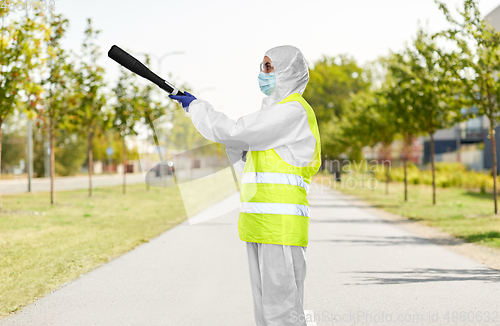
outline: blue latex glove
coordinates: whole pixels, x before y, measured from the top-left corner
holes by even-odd
[[[196,97],[186,91],[184,91],[185,96],[179,95],[169,95],[170,98],[175,100],[179,102],[182,106],[185,111],[188,112],[189,112],[189,107],[190,103],[196,99]]]

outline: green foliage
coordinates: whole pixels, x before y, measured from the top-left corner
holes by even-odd
[[[360,92],[353,96],[349,111],[345,116],[342,130],[344,141],[347,141],[346,151],[351,159],[361,159],[361,150],[363,146],[368,146],[372,147],[379,143],[383,144],[383,148],[388,148],[390,144],[394,141],[400,130],[397,129],[398,125],[395,121],[397,117],[392,111],[392,109],[387,103],[386,98],[374,92]],[[386,155],[382,159],[390,160],[391,158]]]
[[[25,156],[26,148],[26,135],[19,132],[2,134],[1,170],[4,172],[13,172],[5,170],[15,165],[18,165],[21,159],[26,160],[26,154]]]
[[[349,120],[345,117],[351,108],[352,95],[360,93],[368,90],[370,86],[370,75],[360,67],[357,64],[354,59],[350,58],[345,55],[341,55],[337,57],[324,57],[320,60],[314,63],[314,67],[310,71],[310,79],[307,87],[303,95],[315,112],[322,141],[322,152],[330,157],[335,157],[346,151],[354,155],[358,155],[357,147],[351,145],[351,139],[342,133],[342,129],[344,125],[348,125]]]
[[[353,59],[345,55],[335,57],[324,57],[320,60],[314,63],[314,68],[310,70],[310,79],[307,87],[303,95],[315,111],[316,116],[319,122],[325,123],[331,120],[333,116],[340,117],[347,111],[351,95],[368,90],[370,83],[367,79],[362,70]]]
[[[431,135],[440,129],[452,127],[455,123],[465,120],[467,117],[461,114],[464,102],[462,98],[463,92],[461,82],[448,72],[447,57],[443,55],[433,39],[423,29],[419,29],[412,48],[407,47],[403,53],[394,55],[395,65],[389,68],[398,82],[402,83],[403,93],[391,99],[407,104],[399,105],[402,123],[406,119],[411,121],[406,127],[411,129],[414,134],[425,132]]]
[[[58,176],[69,176],[74,175],[79,172],[86,159],[86,140],[81,137],[76,133],[71,133],[67,131],[61,131],[55,140],[57,145],[55,148],[55,171]]]
[[[105,129],[107,125],[109,117],[109,113],[106,109],[107,98],[104,92],[105,83],[104,78],[105,69],[98,65],[97,62],[100,56],[100,47],[95,43],[100,31],[93,29],[91,19],[86,20],[88,24],[85,32],[85,36],[82,47],[79,66],[76,71],[75,92],[78,96],[78,105],[72,118],[73,126],[77,126],[82,133],[89,134],[91,138],[97,128]]]
[[[86,159],[86,139],[81,134],[64,130],[59,130],[55,132],[54,143],[58,145],[54,147],[55,161],[55,172],[57,176],[65,176],[77,174],[80,170]],[[33,132],[34,136],[33,143],[34,159],[33,166],[37,177],[50,177],[44,175],[45,171],[44,164],[44,145],[43,130],[39,127],[35,127]]]
[[[139,92],[138,96],[139,106],[139,111],[142,113],[144,124],[152,128],[153,128],[152,122],[157,119],[163,116],[168,112],[175,110],[174,102],[170,101],[166,102],[169,104],[164,105],[161,100],[154,100],[155,94],[157,98],[162,99],[164,95],[163,91],[157,87],[152,85],[151,83],[147,83]],[[145,64],[149,67],[150,61],[149,56],[146,56],[146,60]]]
[[[116,86],[113,90],[117,102],[114,106],[114,114],[112,122],[113,128],[123,137],[130,135],[136,135],[137,133],[135,129],[136,124],[140,121],[143,116],[143,112],[141,112],[142,107],[150,104],[146,103],[144,98],[141,97],[136,75],[129,72],[122,67],[120,67],[120,75]]]
[[[25,17],[21,21],[11,20],[5,15],[5,11],[0,11],[0,126],[7,116],[13,113],[16,108],[22,108],[26,110],[34,109],[34,105],[30,105],[26,106],[23,102],[33,96],[37,101],[42,91],[41,86],[34,81],[33,75],[44,62],[40,59],[42,56],[42,42],[48,41],[48,34],[47,27],[44,22],[45,18],[42,13],[37,13],[33,18]]]
[[[48,34],[44,23],[43,22],[43,13],[36,13],[33,19],[29,18],[27,14],[22,21],[11,21],[7,19],[5,9],[0,9],[0,152],[1,154],[2,134],[1,127],[5,119],[16,110],[28,111],[27,113],[32,117],[34,105],[26,105],[33,95],[35,99],[30,104],[35,103],[40,97],[43,88],[33,80],[32,76],[36,70],[43,62],[39,59],[41,56],[40,44],[48,40]],[[0,199],[0,210],[1,208],[1,197]]]
[[[170,147],[180,150],[186,150],[191,149],[207,144],[207,140],[199,133],[193,125],[191,119],[187,113],[183,109],[179,109],[171,112],[171,121],[174,126],[171,131],[169,137]]]
[[[26,162],[26,133],[25,124],[21,123],[21,117],[13,115],[6,119],[3,125],[1,144],[2,151],[1,152],[1,169],[3,172],[12,173],[11,168],[15,165],[19,165],[19,161],[23,158]]]
[[[448,53],[448,66],[449,74],[461,81],[465,88],[470,105],[474,104],[478,107],[480,115],[488,115],[494,126],[499,120],[498,114],[499,106],[497,98],[500,94],[500,85],[498,81],[500,74],[500,32],[484,21],[479,9],[477,0],[464,0],[463,11],[459,11],[460,20],[455,19],[451,14],[446,5],[440,1],[435,0],[444,14],[447,20],[452,24],[452,28],[436,34],[435,38],[442,37],[451,40],[456,47],[456,50]]]
[[[75,75],[73,69],[73,64],[70,60],[68,52],[61,47],[61,41],[65,34],[69,24],[68,20],[61,15],[53,14],[48,19],[48,33],[50,40],[43,49],[46,63],[43,68],[47,71],[48,77],[40,82],[44,89],[43,104],[37,113],[40,121],[49,132],[56,130],[71,129],[73,125],[74,110],[76,109],[76,102],[77,96],[74,91]]]
[[[36,177],[49,177],[49,175],[45,175],[44,156],[44,139],[42,131],[40,131],[40,124],[35,124],[33,132],[33,170]]]
[[[109,130],[106,135],[99,133],[95,135],[92,141],[93,154],[94,160],[104,160],[107,162],[108,157],[106,153],[106,149],[110,146],[114,151],[112,158],[112,164],[121,164],[123,161],[123,140],[119,133],[113,130]],[[132,148],[127,148],[127,158],[131,160],[139,159],[139,156],[137,146]]]
[[[106,150],[109,146],[107,137],[101,132],[100,132],[96,134],[95,134],[92,140],[93,159],[96,161],[103,160],[107,159]]]
[[[462,19],[457,20],[452,16],[446,5],[439,0],[435,0],[444,14],[448,22],[452,24],[451,28],[435,35],[435,37],[442,37],[453,42],[457,49],[446,54],[448,73],[462,84],[466,98],[470,105],[475,105],[478,109],[478,114],[488,116],[490,123],[490,131],[493,168],[495,215],[498,211],[497,204],[497,159],[494,130],[499,121],[500,106],[498,99],[500,95],[500,85],[498,81],[500,77],[500,33],[488,23],[486,23],[478,8],[478,0],[464,0],[463,10],[458,12]]]
[[[415,82],[414,78],[408,68],[407,58],[404,54],[392,53],[386,58],[380,60],[386,69],[387,73],[382,87],[378,90],[377,95],[385,100],[385,114],[392,117],[390,119],[397,131],[407,144],[411,139],[421,134],[425,131],[422,125],[422,116],[420,112],[413,107],[413,98],[418,96],[417,90],[414,86]]]
[[[458,187],[470,189],[493,189],[493,177],[489,174],[481,172],[472,171],[468,171],[466,167],[460,163],[454,163],[438,162],[436,165],[436,186],[444,188],[453,187]],[[420,170],[413,164],[409,163],[407,168],[408,184],[421,184],[432,185],[432,174],[430,170]],[[394,181],[403,182],[404,180],[404,172],[403,167],[392,167],[390,170],[390,179]],[[381,181],[386,181],[385,169],[379,169],[374,172],[374,177]]]
[[[346,124],[348,127],[349,120],[345,118],[340,119],[334,115],[331,120],[327,123],[323,123],[320,128],[318,120],[318,125],[321,141],[321,152],[323,156],[334,157],[338,157],[344,153],[348,153],[347,155],[353,156],[353,159],[356,159],[359,154],[359,148],[355,146],[350,146],[353,145],[352,140],[350,140],[344,136],[343,131]]]

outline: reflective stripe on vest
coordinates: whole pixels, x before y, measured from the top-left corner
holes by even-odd
[[[309,217],[309,207],[304,205],[291,204],[275,203],[268,203],[246,202],[242,202],[240,205],[240,213],[273,214],[296,215]]]
[[[302,176],[297,175],[293,174],[277,173],[271,172],[251,172],[242,174],[241,183],[257,183],[278,184],[282,184],[298,186],[304,188],[307,194],[309,191],[309,185],[304,181]]]

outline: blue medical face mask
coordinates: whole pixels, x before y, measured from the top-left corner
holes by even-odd
[[[268,96],[272,94],[275,88],[276,82],[275,72],[268,73],[260,72],[260,73],[258,77],[259,85],[262,92]]]

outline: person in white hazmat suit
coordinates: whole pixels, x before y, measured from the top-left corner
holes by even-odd
[[[265,53],[258,78],[261,91],[268,96],[263,99],[261,109],[254,113],[241,117],[236,121],[229,119],[225,114],[215,111],[210,104],[185,92],[186,96],[169,96],[181,103],[184,109],[189,112],[194,126],[206,139],[226,145],[226,152],[235,169],[241,176],[241,202],[238,226],[240,239],[247,242],[247,252],[253,297],[255,321],[258,326],[306,326],[303,304],[306,269],[306,250],[308,242],[309,210],[307,196],[311,183],[311,177],[319,170],[321,150],[320,141],[316,118],[312,109],[302,96],[309,79],[307,62],[299,49],[293,46],[286,45],[272,48]]]

